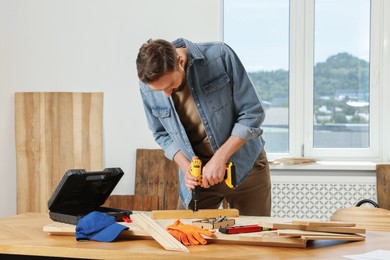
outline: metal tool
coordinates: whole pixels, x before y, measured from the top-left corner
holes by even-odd
[[[223,228],[230,226],[232,226],[235,224],[235,220],[233,219],[227,219],[226,216],[220,216],[216,218],[209,218],[193,221],[192,224],[199,227],[203,229],[217,229],[222,227]]]

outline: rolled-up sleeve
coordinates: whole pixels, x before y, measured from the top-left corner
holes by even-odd
[[[265,111],[250,79],[243,65],[238,57],[235,53],[229,46],[225,44],[222,51],[224,52],[227,71],[232,82],[234,105],[238,115],[231,134],[244,139],[256,138],[263,133],[261,126],[265,118]]]

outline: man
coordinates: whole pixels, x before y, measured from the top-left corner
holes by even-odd
[[[230,47],[223,43],[203,43],[197,44],[185,39],[178,39],[172,43],[164,40],[150,40],[141,46],[136,62],[140,84],[140,89],[148,124],[156,141],[164,151],[166,157],[176,162],[179,167],[180,188],[179,209],[194,208],[191,192],[197,184],[197,179],[189,173],[191,159],[196,156],[203,161],[202,186],[197,204],[198,208],[218,208],[225,197],[231,208],[237,208],[241,215],[269,216],[271,209],[271,188],[268,162],[263,148],[262,129],[260,128],[265,116],[262,105],[246,72],[238,57]],[[228,188],[224,181],[227,162],[233,162],[236,168],[236,177],[237,187],[234,189]]]

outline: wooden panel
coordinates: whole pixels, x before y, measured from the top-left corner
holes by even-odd
[[[15,126],[17,177],[17,213],[30,212],[47,212],[47,202],[66,170],[76,168],[83,168],[87,170],[102,170],[102,123],[103,93],[39,92],[21,92],[15,94]]]
[[[141,212],[142,213],[132,214],[131,219],[140,227],[144,230],[148,232],[157,242],[167,250],[186,252],[189,253],[189,249],[182,244],[177,240],[162,227],[145,214]]]
[[[336,211],[331,217],[331,221],[339,221],[352,222],[356,223],[356,227],[360,228],[364,228],[368,230],[386,231],[390,232],[390,211],[383,209],[379,208],[357,207],[351,207],[347,208],[341,208]]]
[[[378,203],[379,207],[385,209],[390,210],[390,166],[388,163],[387,165],[383,164],[378,164],[376,167],[377,187],[377,193]]]
[[[240,212],[236,209],[202,209],[197,211],[187,210],[162,210],[152,211],[151,215],[153,219],[172,219],[176,218],[178,219],[201,218],[215,218],[220,216],[233,217],[238,217]]]
[[[309,227],[355,227],[356,225],[356,224],[351,222],[351,223],[342,222],[334,221],[308,220],[293,220],[292,223],[293,224],[301,225]]]
[[[178,167],[175,162],[168,160],[164,155],[163,150],[159,149],[137,149],[136,154],[136,171],[135,190],[135,194],[140,196],[147,195],[158,195],[158,209],[172,210],[177,208],[179,189]]]

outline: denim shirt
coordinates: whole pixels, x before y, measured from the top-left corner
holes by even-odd
[[[247,140],[246,144],[237,151],[230,159],[236,166],[236,184],[240,184],[250,172],[255,160],[263,148],[264,142],[261,136],[263,131],[260,127],[265,117],[265,112],[252,84],[239,58],[229,46],[221,42],[199,43],[194,43],[185,39],[177,39],[173,43],[175,47],[186,47],[188,54],[186,76],[187,82],[206,132],[214,152],[218,150],[231,135],[240,137]],[[171,160],[177,152],[181,151],[190,161],[195,155],[188,137],[177,113],[172,98],[166,96],[164,92],[152,90],[149,86],[141,82],[140,89],[148,125],[156,141],[164,151],[165,156]],[[179,167],[180,189],[180,196],[186,209],[192,198],[191,193],[185,185],[183,173]]]

